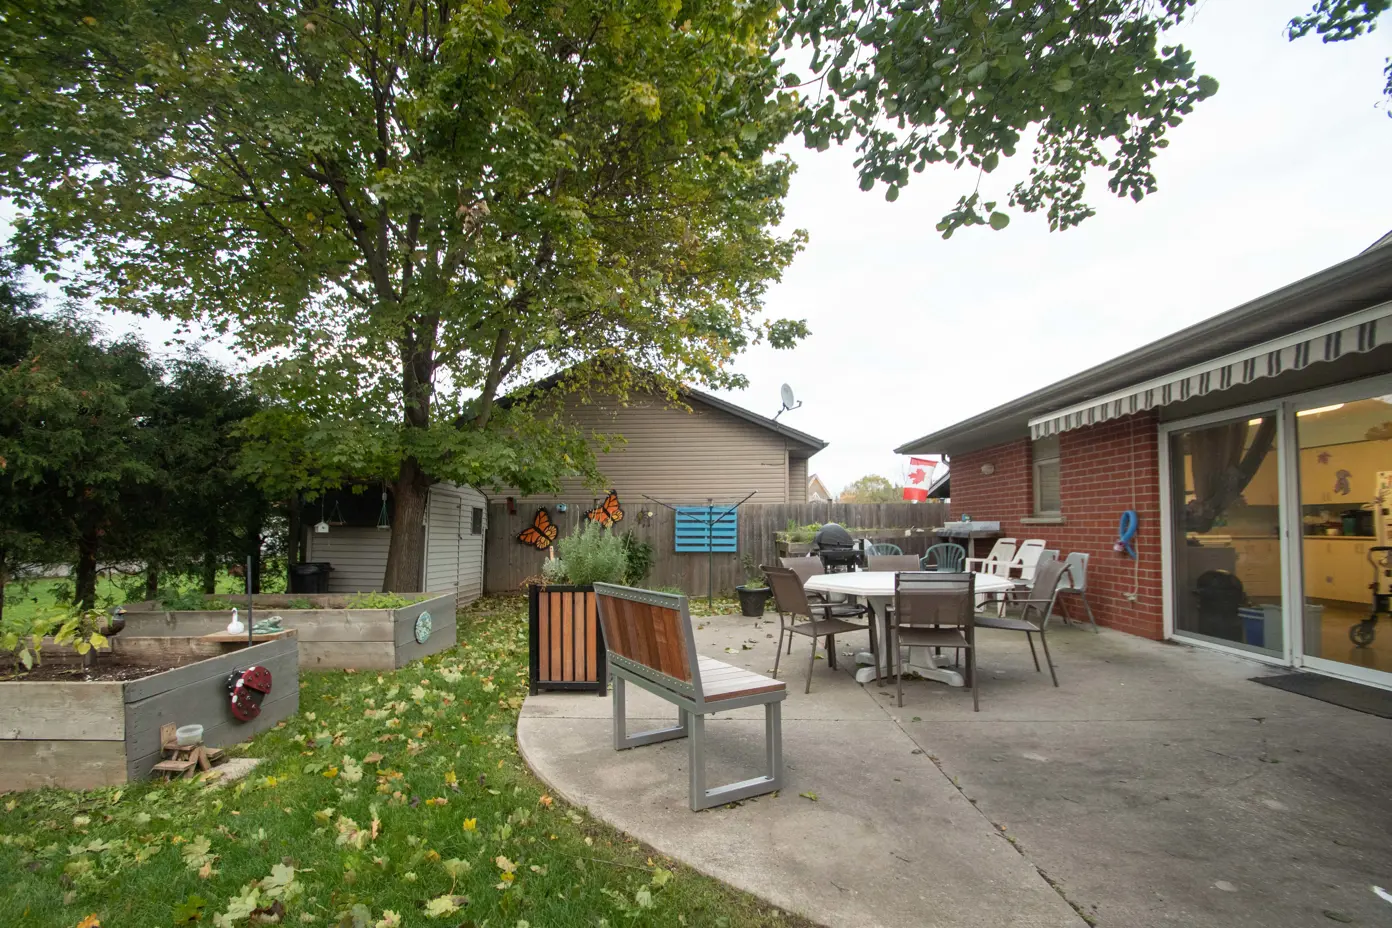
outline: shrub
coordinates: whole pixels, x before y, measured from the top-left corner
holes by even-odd
[[[625,570],[622,582],[629,586],[640,586],[647,578],[653,565],[655,550],[651,544],[639,539],[629,531],[621,536],[621,544],[625,558]]]
[[[569,582],[568,574],[564,560],[557,558],[549,558],[542,563],[541,573],[543,581],[548,584],[565,584]]]
[[[627,563],[621,539],[606,528],[594,522],[586,521],[578,531],[558,543],[558,552],[563,561],[569,582],[576,585],[589,585],[597,582],[622,583],[625,579]]]

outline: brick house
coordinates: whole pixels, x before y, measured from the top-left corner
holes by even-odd
[[[1089,553],[1088,596],[1100,623],[1151,639],[1175,639],[1392,688],[1392,620],[1367,638],[1373,602],[1368,548],[1389,543],[1389,494],[1380,490],[1392,476],[1392,235],[1353,258],[1103,364],[897,448],[899,455],[946,454],[951,458],[953,515],[1001,522],[1006,537],[1044,539],[1050,548]],[[1129,509],[1139,516],[1135,559],[1113,551],[1120,515]]]

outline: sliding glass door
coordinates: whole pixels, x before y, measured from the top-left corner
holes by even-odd
[[[1384,382],[1379,390],[1352,388],[1324,392],[1292,403],[1297,448],[1299,517],[1296,538],[1303,567],[1300,573],[1302,663],[1310,668],[1392,687],[1392,619],[1385,613],[1392,588],[1391,551],[1379,550],[1392,544],[1392,385]]]
[[[1283,520],[1279,445],[1282,431],[1279,412],[1273,408],[1167,432],[1169,470],[1170,602],[1173,634],[1271,657],[1286,657],[1281,537]]]

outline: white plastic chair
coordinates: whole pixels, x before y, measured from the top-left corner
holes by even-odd
[[[1088,617],[1095,633],[1100,633],[1088,600],[1086,596],[1087,574],[1090,554],[1082,552],[1071,552],[1065,559],[1065,572],[1058,588],[1058,593],[1076,593],[1082,600]],[[1068,621],[1067,609],[1063,608],[1064,621]],[[1061,606],[1063,600],[1059,600]]]
[[[1007,602],[1014,598],[1028,597],[1030,591],[1033,587],[1036,570],[1043,563],[1057,558],[1058,552],[1046,550],[1046,542],[1041,539],[1027,539],[1018,546],[1014,557],[1008,565],[1004,575],[1014,581],[1016,588],[999,597],[997,605],[998,616],[1005,616]]]
[[[1005,577],[1009,577],[1011,567],[1016,555],[1017,543],[1015,538],[997,538],[986,558],[968,558],[965,563],[965,571]],[[975,606],[979,611],[988,599],[996,599],[996,594],[977,594]]]

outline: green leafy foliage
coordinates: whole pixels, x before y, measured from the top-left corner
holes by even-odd
[[[883,476],[871,474],[863,477],[847,485],[840,493],[838,498],[841,503],[881,503],[902,502],[902,488]]]
[[[747,553],[741,557],[741,562],[746,578],[746,588],[761,588],[767,585],[764,573],[753,554]]]
[[[428,595],[406,595],[393,593],[363,592],[348,597],[345,608],[358,609],[398,609],[428,599]]]
[[[587,436],[520,401],[497,401],[535,373],[571,367],[622,395],[634,368],[723,388],[744,383],[726,362],[758,341],[786,348],[807,332],[802,321],[763,319],[763,295],[801,246],[802,233],[776,234],[792,165],[777,153],[799,108],[770,55],[780,5],[772,1],[682,5],[663,0],[537,4],[350,1],[330,8],[285,4],[171,6],[151,0],[108,0],[80,18],[64,0],[41,0],[0,14],[1,95],[11,122],[0,148],[0,191],[20,209],[16,240],[20,258],[105,306],[206,322],[232,335],[246,355],[263,359],[252,379],[271,402],[247,421],[241,467],[273,499],[362,479],[386,482],[399,514],[418,512],[432,479],[553,491],[565,474],[595,475]],[[409,517],[393,523],[386,588],[407,589],[419,575],[424,540]]]
[[[53,634],[54,644],[68,646],[85,659],[84,663],[93,663],[99,650],[109,646],[108,639],[102,632],[109,620],[109,616],[103,612],[78,608],[60,623]]]
[[[597,582],[622,583],[627,575],[628,565],[622,540],[609,529],[586,519],[578,529],[557,544],[559,556],[564,563],[568,582],[575,585],[589,585]]]
[[[1315,33],[1326,43],[1347,41],[1375,31],[1378,17],[1392,9],[1392,0],[1317,0],[1309,14],[1293,18],[1287,26],[1288,37],[1293,40]],[[1386,80],[1383,93],[1388,99],[1388,115],[1392,118],[1392,57],[1388,57],[1384,73]]]
[[[29,670],[40,663],[40,648],[43,637],[51,633],[55,624],[52,618],[32,618],[27,621],[7,620],[0,628],[0,650],[9,655],[15,674]]]
[[[640,539],[632,532],[625,532],[620,537],[625,565],[622,581],[624,585],[637,587],[642,585],[650,573],[655,559],[655,550],[651,544]]]

